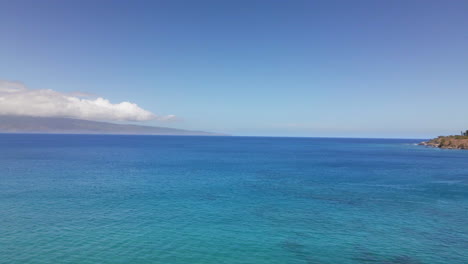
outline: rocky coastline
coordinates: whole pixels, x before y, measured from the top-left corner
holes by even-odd
[[[431,140],[419,143],[419,145],[431,147],[433,147],[445,149],[468,149],[468,136],[439,136],[439,137],[432,139]]]

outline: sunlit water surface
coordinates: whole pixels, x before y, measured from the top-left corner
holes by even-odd
[[[86,263],[237,264],[365,264],[369,263],[392,264],[468,264],[468,151],[432,149],[414,145],[418,140],[288,138],[130,136],[61,135],[0,135],[0,263],[54,263]]]

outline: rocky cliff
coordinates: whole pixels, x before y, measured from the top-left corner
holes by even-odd
[[[421,142],[419,145],[448,149],[468,149],[468,136],[440,136],[438,137],[425,142]]]

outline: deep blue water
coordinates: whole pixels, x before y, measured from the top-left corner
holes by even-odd
[[[359,264],[468,264],[468,151],[432,149],[414,145],[418,140],[290,138],[131,136],[58,135],[0,135],[0,263],[76,263],[247,264]]]

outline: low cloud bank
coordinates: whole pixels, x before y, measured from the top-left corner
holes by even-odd
[[[63,93],[48,89],[29,89],[23,84],[18,82],[0,81],[0,115],[16,115],[42,117],[65,117],[90,120],[115,121],[125,121],[170,120],[174,119],[175,115],[162,116],[158,116],[149,111],[140,108],[137,104],[129,102],[123,102],[115,104],[106,99],[100,97],[91,99],[83,95],[75,93],[71,94]]]

